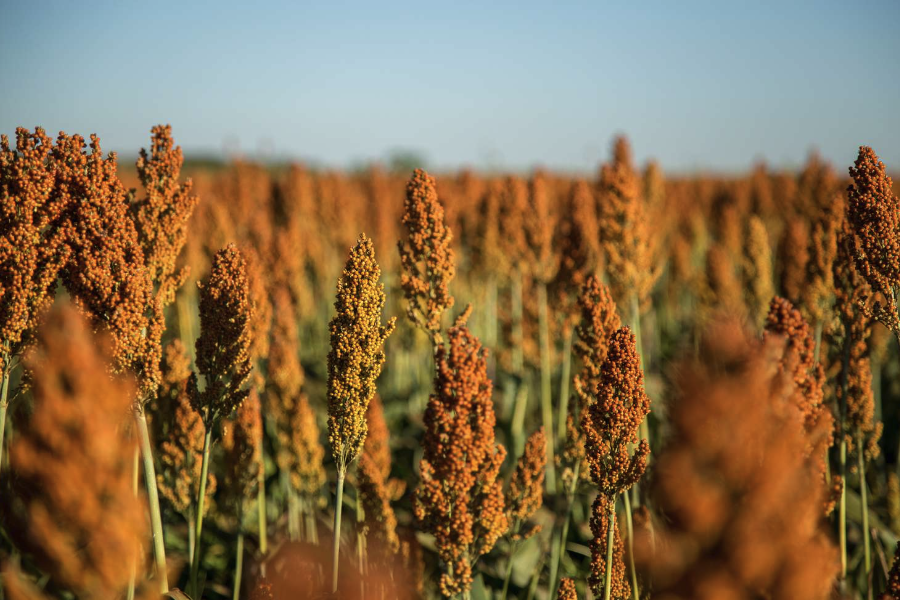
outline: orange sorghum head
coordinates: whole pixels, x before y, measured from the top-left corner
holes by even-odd
[[[619,329],[611,336],[606,360],[601,367],[599,384],[595,391],[595,400],[584,410],[583,421],[586,458],[590,468],[590,475],[600,492],[610,498],[629,489],[642,475],[646,467],[646,458],[650,451],[648,440],[638,439],[638,430],[641,423],[650,411],[650,400],[644,389],[643,375],[634,335],[626,326]],[[633,455],[628,449],[634,444]]]
[[[574,580],[568,577],[564,577],[560,579],[557,597],[557,600],[578,600],[576,588]]]
[[[445,568],[440,577],[441,594],[449,597],[470,589],[472,582],[472,566],[480,555],[487,553],[508,526],[499,471],[506,454],[504,447],[495,443],[494,429],[496,421],[492,399],[492,384],[487,375],[486,354],[479,341],[464,324],[459,323],[449,330],[449,347],[442,345],[437,350],[435,385],[424,416],[423,458],[421,462],[421,481],[416,491],[415,514],[421,530],[434,535],[438,554]]]
[[[397,520],[390,502],[390,493],[384,478],[370,455],[363,453],[360,458],[357,470],[357,481],[358,491],[365,516],[364,524],[367,534],[367,549],[369,553],[369,560],[384,565],[390,565],[399,551],[400,543],[397,533]]]
[[[258,390],[262,390],[265,385],[265,380],[261,373],[260,365],[268,359],[270,347],[269,337],[272,319],[272,307],[264,273],[264,265],[258,252],[251,246],[247,245],[241,248],[241,253],[244,258],[248,285],[248,290],[252,314],[249,324],[251,340],[250,353],[251,363],[258,367],[255,376],[251,379]]]
[[[181,515],[188,515],[190,505],[199,491],[201,475],[201,455],[204,443],[205,428],[199,414],[191,406],[188,384],[191,372],[190,361],[180,340],[176,339],[166,347],[162,364],[162,381],[157,398],[151,404],[148,413],[152,435],[156,445],[156,457],[160,465],[157,475],[159,492]],[[216,477],[210,472],[206,491],[210,496],[215,492]]]
[[[809,258],[807,265],[807,274],[801,297],[804,315],[813,325],[827,323],[830,319],[831,309],[834,299],[833,264],[837,254],[838,237],[841,232],[845,212],[843,198],[836,193],[830,202],[812,222]]]
[[[881,598],[883,600],[900,600],[900,542],[898,542],[894,555],[893,561],[888,576],[887,589],[885,593]]]
[[[648,305],[650,291],[660,273],[654,255],[650,216],[641,191],[641,181],[632,164],[631,152],[627,139],[618,136],[614,141],[612,162],[604,165],[601,170],[598,192],[599,227],[607,264],[607,271],[614,296],[620,302],[628,302],[634,297],[643,311]]]
[[[809,260],[809,231],[807,222],[800,214],[789,217],[779,248],[778,263],[780,267],[780,291],[781,295],[793,302],[798,302],[804,293],[803,289],[806,282],[807,268]]]
[[[184,159],[181,148],[174,146],[170,125],[157,125],[151,129],[151,151],[142,148],[136,166],[144,192],[144,198],[133,200],[129,207],[143,252],[147,269],[164,306],[173,302],[176,290],[184,281],[187,275],[187,269],[181,269],[176,274],[176,262],[187,237],[187,224],[199,199],[192,192],[192,182],[179,183],[179,178]]]
[[[255,498],[263,466],[262,459],[262,441],[263,433],[259,395],[254,388],[237,409],[234,420],[224,420],[222,442],[225,453],[225,469],[224,488],[238,519],[238,529],[242,527],[241,519],[244,512],[245,503]]]
[[[449,285],[455,274],[455,258],[451,243],[453,236],[444,219],[444,210],[438,198],[434,178],[421,169],[416,169],[407,185],[402,222],[406,229],[406,237],[398,243],[403,272],[400,283],[407,301],[407,314],[412,323],[430,335],[435,346],[442,342],[441,321],[443,313],[454,305],[454,300],[449,291]]]
[[[571,305],[571,288],[580,289],[587,277],[597,270],[601,254],[596,205],[592,188],[583,180],[579,179],[573,183],[566,201],[565,210],[562,211],[557,244],[559,256],[559,266],[552,287],[554,291],[554,302],[561,305],[566,309]]]
[[[289,471],[293,488],[304,498],[315,499],[325,482],[325,473],[323,461],[325,451],[320,439],[320,434],[315,415],[305,395],[301,394],[294,404],[289,416],[288,429],[280,434],[281,448],[279,455],[284,457],[279,463],[281,468]]]
[[[611,519],[614,514],[614,500],[605,494],[601,493],[596,496],[591,509],[590,526],[593,536],[590,543],[591,553],[591,569],[588,580],[595,595],[603,596],[605,588],[606,564],[609,528],[612,522],[614,530],[611,584],[611,592],[610,597],[619,600],[626,600],[631,597],[631,586],[627,578],[624,557],[624,547],[617,521]]]
[[[191,379],[191,402],[195,409],[200,413],[207,428],[219,417],[230,415],[248,395],[248,390],[244,389],[251,373],[250,351],[252,343],[250,323],[253,317],[245,264],[242,253],[231,243],[216,254],[210,274],[206,282],[200,285],[200,300],[199,305],[201,332],[196,342],[196,366],[199,373],[205,376],[206,384],[202,393],[197,388],[197,377],[193,373]]]
[[[781,371],[793,381],[794,385],[791,395],[791,400],[799,410],[802,417],[808,443],[806,454],[815,462],[822,478],[825,478],[825,450],[833,444],[834,417],[824,398],[824,387],[825,379],[823,367],[815,358],[815,344],[808,325],[798,310],[788,301],[781,297],[777,297],[772,300],[764,331],[764,339],[773,336],[781,336],[785,338],[784,354],[780,362]],[[830,504],[825,510],[830,513]]]
[[[772,272],[772,258],[768,235],[765,225],[759,217],[754,215],[749,220],[744,244],[743,271],[747,300],[746,304],[754,326],[761,327],[767,314],[770,301],[775,294]]]
[[[525,209],[524,217],[525,233],[528,250],[526,260],[530,264],[533,277],[540,283],[548,283],[554,276],[558,266],[558,259],[553,247],[557,219],[557,215],[551,203],[551,192],[548,180],[548,175],[542,171],[536,171],[528,183],[528,205]]]
[[[117,371],[131,368],[137,376],[140,386],[140,401],[145,402],[155,394],[159,381],[159,363],[161,359],[161,338],[164,327],[161,302],[153,294],[153,282],[144,260],[144,256],[134,223],[129,215],[125,191],[118,178],[115,152],[104,159],[97,136],[91,136],[91,152],[84,153],[84,139],[77,135],[69,137],[61,132],[52,153],[56,180],[54,192],[65,206],[63,218],[64,235],[71,252],[69,261],[60,273],[62,281],[80,308],[88,315],[95,327],[109,331],[116,344],[114,365]]]
[[[546,446],[547,442],[543,428],[539,428],[528,438],[523,455],[519,458],[509,484],[506,501],[507,510],[511,533],[514,540],[527,539],[540,531],[540,526],[535,526],[522,533],[521,528],[537,511],[541,507],[543,500],[543,489],[546,461]]]
[[[362,234],[351,252],[338,284],[335,304],[336,315],[330,323],[331,347],[328,357],[328,423],[330,444],[339,473],[343,474],[349,464],[362,450],[367,430],[365,414],[370,401],[376,391],[376,382],[385,360],[383,344],[394,329],[396,318],[390,319],[386,326],[381,324],[382,313],[385,301],[383,286],[380,282],[381,271],[376,261],[371,240]]]
[[[651,496],[664,524],[636,539],[636,560],[646,570],[655,594],[671,599],[768,597],[773,599],[822,600],[829,598],[839,566],[838,555],[823,522],[820,508],[826,495],[825,485],[806,453],[807,439],[797,407],[789,399],[793,382],[781,373],[782,339],[759,340],[735,322],[717,323],[703,336],[699,356],[680,365],[677,371],[677,394],[670,408],[672,430],[668,444],[657,461]]]
[[[68,250],[59,221],[61,209],[67,200],[54,193],[55,177],[50,159],[52,141],[40,127],[33,134],[23,128],[17,128],[15,147],[11,147],[5,134],[0,139],[0,338],[3,342],[0,358],[0,369],[7,369],[12,357],[21,353],[31,342],[43,313],[53,303],[58,273],[68,258]]]
[[[26,359],[28,369],[41,375],[33,380],[34,413],[21,423],[10,449],[10,465],[15,503],[3,508],[16,511],[16,519],[8,519],[8,532],[20,550],[28,553],[58,587],[70,590],[80,598],[101,600],[122,595],[131,576],[133,564],[141,559],[141,545],[148,537],[143,500],[132,490],[132,474],[135,445],[125,434],[135,387],[129,380],[110,377],[108,359],[75,310],[65,307],[52,312],[38,334],[37,344]]]
[[[900,335],[900,324],[898,320],[895,293],[900,281],[900,201],[893,191],[891,178],[887,176],[884,165],[869,146],[861,146],[854,167],[849,168],[852,182],[848,188],[848,219],[858,239],[856,259],[858,268],[874,290],[880,293],[885,304],[876,303],[874,315],[896,334]]]

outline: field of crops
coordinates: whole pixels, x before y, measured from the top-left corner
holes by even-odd
[[[831,165],[812,154],[796,173],[758,164],[741,176],[667,176],[656,164],[636,165],[627,139],[617,137],[595,175],[403,171],[373,168],[347,172],[238,160],[221,164],[187,165],[169,126],[157,126],[134,166],[103,152],[98,139],[19,128],[0,147],[0,598],[8,600],[158,598],[289,600],[308,598],[624,599],[900,599],[900,355],[895,337],[900,336],[900,200],[874,149],[860,146],[855,165]]]

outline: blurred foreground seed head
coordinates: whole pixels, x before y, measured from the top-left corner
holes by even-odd
[[[647,533],[636,540],[636,558],[650,577],[655,594],[669,599],[757,598],[808,600],[828,598],[839,567],[838,554],[823,525],[821,507],[826,494],[825,484],[807,451],[808,442],[799,408],[791,398],[795,384],[790,374],[782,371],[784,337],[770,335],[764,343],[756,340],[735,322],[720,322],[711,327],[703,338],[699,358],[683,363],[677,371],[678,394],[670,409],[673,431],[669,444],[657,463],[653,498],[666,525],[658,531],[655,543]]]
[[[540,531],[540,525],[534,526],[522,532],[522,528],[526,523],[540,508],[543,502],[543,488],[545,473],[547,440],[543,428],[539,428],[528,438],[523,455],[519,459],[509,484],[506,502],[511,535],[514,540],[528,539]]]
[[[67,307],[53,311],[38,334],[37,345],[27,357],[27,367],[42,375],[33,381],[34,412],[22,422],[9,452],[13,494],[3,499],[3,523],[19,549],[28,554],[57,586],[73,591],[79,598],[103,600],[122,595],[132,574],[132,566],[141,562],[141,544],[148,536],[144,502],[132,489],[135,444],[126,435],[134,389],[132,381],[110,377],[108,357],[74,309]]]

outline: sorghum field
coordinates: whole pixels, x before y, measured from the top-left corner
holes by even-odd
[[[900,599],[900,426],[900,315],[900,201],[876,150],[862,145],[854,165],[830,165],[813,155],[797,173],[758,165],[737,177],[667,177],[656,164],[635,165],[627,138],[614,139],[606,161],[588,178],[538,171],[522,175],[379,171],[340,172],[240,161],[206,166],[187,164],[169,126],[156,126],[134,166],[104,153],[98,139],[19,128],[0,147],[0,450],[0,557],[3,599],[156,599],[410,598]]]

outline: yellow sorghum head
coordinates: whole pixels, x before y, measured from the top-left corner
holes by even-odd
[[[772,258],[768,235],[765,225],[759,217],[754,215],[749,219],[745,241],[743,270],[749,315],[755,327],[761,327],[765,320],[770,302],[775,293],[772,272]]]
[[[328,356],[328,415],[329,441],[339,473],[345,472],[348,464],[361,453],[367,432],[366,413],[369,403],[376,391],[376,382],[385,359],[383,349],[384,342],[394,330],[396,319],[392,317],[385,327],[380,323],[385,300],[383,285],[379,282],[381,271],[375,259],[372,241],[363,233],[351,252],[338,284],[335,305],[336,315],[330,323],[331,350]]]

